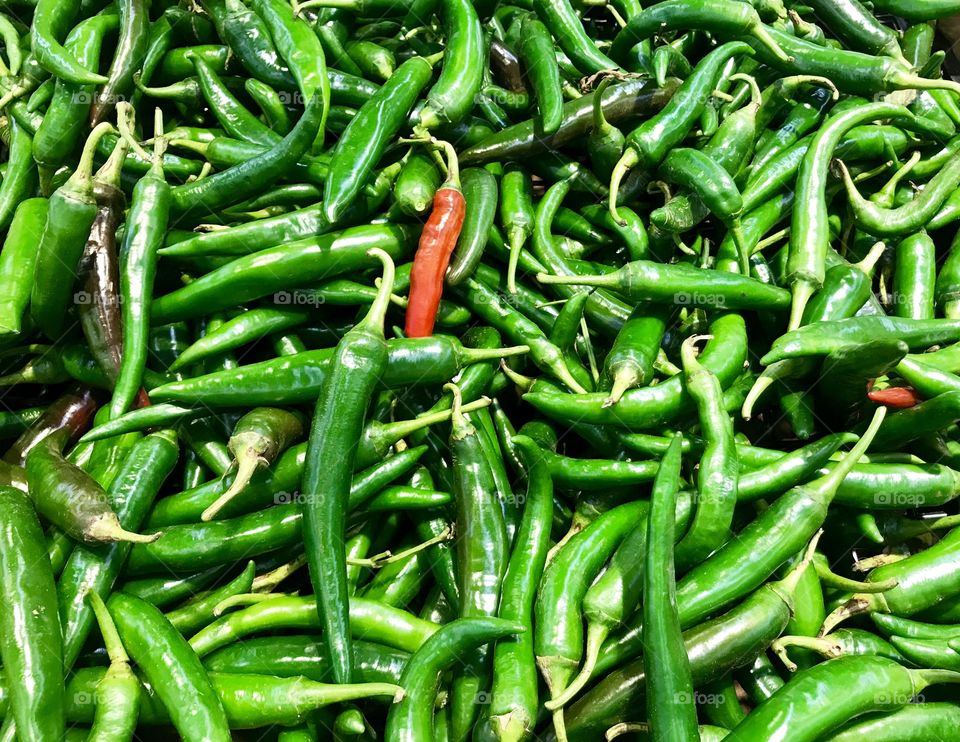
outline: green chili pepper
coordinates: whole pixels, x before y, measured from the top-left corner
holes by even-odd
[[[691,672],[684,645],[677,606],[673,559],[675,512],[680,479],[681,449],[679,440],[675,439],[662,459],[653,488],[647,528],[643,599],[645,657],[652,667],[662,667],[665,671],[651,675],[647,700],[647,712],[653,738],[665,740],[696,740],[700,738],[697,728],[696,710],[693,700],[693,685]],[[701,500],[691,530],[697,527],[697,522],[702,516],[704,505]]]
[[[554,726],[559,737],[564,726],[563,711],[555,706],[572,679],[583,653],[583,628],[580,610],[585,593],[603,565],[639,518],[647,513],[648,505],[644,500],[618,506],[604,513],[568,541],[549,564],[542,579],[535,608],[535,646],[538,666],[550,690]]]
[[[384,267],[384,275],[377,299],[364,320],[343,337],[335,352],[333,369],[322,387],[312,424],[303,483],[307,498],[304,509],[304,530],[311,576],[317,596],[317,607],[326,630],[326,639],[334,666],[334,677],[341,683],[349,682],[352,670],[350,643],[345,556],[342,545],[353,460],[362,428],[364,414],[375,385],[387,366],[388,353],[382,327],[393,283],[393,262],[386,252],[375,248],[370,255],[380,260]],[[336,435],[330,434],[334,428],[340,432]]]
[[[108,79],[87,69],[62,45],[62,41],[81,9],[81,3],[77,0],[69,0],[66,4],[50,0],[44,0],[36,5],[30,27],[30,40],[32,50],[37,62],[52,74],[75,83],[97,85],[106,83]]]
[[[802,163],[797,185],[797,202],[801,206],[793,210],[788,268],[793,297],[789,330],[800,326],[804,310],[810,297],[823,283],[825,270],[825,255],[829,240],[829,229],[827,221],[826,188],[827,171],[834,151],[841,137],[856,125],[882,117],[896,120],[908,117],[909,113],[901,107],[884,104],[871,104],[835,116],[816,134]]]
[[[302,676],[317,682],[330,682],[330,663],[323,642],[314,636],[289,636],[255,637],[231,644],[203,657],[204,666],[210,671],[220,673],[273,675],[279,677],[295,677]],[[358,641],[353,643],[355,672],[360,683],[375,682],[398,683],[404,666],[409,659],[409,653],[364,641]]]
[[[327,72],[325,54],[322,44],[307,22],[297,16],[288,4],[274,0],[254,0],[251,4],[266,26],[282,60],[286,62],[303,98],[308,101],[315,95],[319,95],[323,108],[316,141],[322,144],[331,100],[331,83]]]
[[[147,50],[149,15],[149,5],[143,0],[127,0],[119,3],[120,27],[117,43],[106,81],[97,96],[90,111],[91,126],[95,126],[108,117],[121,97],[129,95],[132,91],[134,74],[142,66]]]
[[[833,742],[852,742],[859,739],[870,739],[876,742],[918,742],[923,739],[928,739],[950,734],[960,719],[960,709],[955,704],[940,702],[929,702],[925,703],[911,703],[894,712],[860,720],[856,719],[845,725],[831,735]]]
[[[732,423],[723,405],[723,389],[717,377],[698,361],[693,349],[696,335],[684,341],[681,352],[684,370],[686,389],[696,404],[705,445],[698,467],[696,507],[691,525],[677,546],[677,560],[682,564],[697,564],[726,541],[733,517],[738,485],[738,463]]]
[[[229,489],[225,492],[201,514],[201,520],[210,520],[247,485],[259,466],[269,464],[303,434],[303,421],[298,415],[276,408],[256,408],[242,417],[237,423],[227,445],[234,457],[237,467],[237,473]]]
[[[411,153],[404,163],[395,181],[393,194],[394,200],[400,210],[405,214],[412,217],[421,217],[427,214],[431,207],[434,195],[441,182],[441,177],[438,169],[432,158],[427,155],[418,153]]]
[[[385,739],[390,742],[430,740],[434,738],[433,709],[440,673],[462,659],[465,653],[475,652],[483,645],[500,638],[523,633],[526,629],[522,623],[489,617],[460,618],[442,628],[424,642],[423,646],[411,657],[400,680],[406,694],[391,707],[386,724]]]
[[[98,697],[96,714],[88,739],[100,742],[131,740],[137,725],[140,699],[140,683],[130,667],[129,657],[118,634],[112,618],[102,598],[95,592],[90,592],[87,597],[97,619],[110,661],[109,667],[97,686]]]
[[[618,65],[601,51],[585,29],[572,4],[566,0],[534,0],[533,8],[554,38],[557,44],[580,74],[586,75],[604,70],[616,69]]]
[[[460,387],[450,386],[453,394],[453,417],[449,444],[453,458],[453,483],[457,514],[457,561],[459,573],[460,617],[464,619],[496,615],[499,602],[501,582],[507,565],[508,544],[506,530],[500,505],[491,499],[496,491],[492,470],[481,445],[481,434],[463,414]],[[476,696],[485,686],[485,676],[489,674],[487,654],[479,654],[458,671],[452,686],[453,729],[470,729],[476,712]]]
[[[660,303],[699,306],[714,306],[730,310],[743,309],[783,309],[789,303],[787,292],[779,287],[768,285],[749,277],[696,267],[686,263],[664,264],[641,260],[632,262],[613,272],[600,275],[583,275],[561,276],[538,274],[537,280],[543,284],[578,285],[606,287],[622,292],[635,301],[645,300]]]
[[[756,709],[729,734],[728,739],[737,740],[774,739],[788,729],[792,739],[812,740],[858,715],[870,711],[895,710],[905,704],[925,687],[933,683],[958,682],[960,675],[946,671],[905,669],[899,663],[882,657],[850,656],[831,660],[804,671]],[[841,687],[843,691],[838,698],[837,692]]]
[[[810,4],[818,18],[834,33],[838,35],[846,42],[855,48],[866,53],[883,54],[910,66],[902,53],[896,32],[879,22],[858,0],[842,0],[842,2],[827,2],[823,0],[815,0]]]
[[[120,574],[132,547],[122,542],[99,548],[77,545],[71,553],[60,575],[58,590],[58,600],[63,633],[64,666],[69,668],[73,666],[87,638],[93,622],[93,617],[85,600],[87,591],[95,591],[101,597],[107,596]],[[178,451],[175,437],[169,430],[150,435],[135,443],[109,488],[107,496],[116,511],[121,525],[129,529],[140,528],[162,484],[176,463]]]
[[[59,338],[63,328],[79,261],[97,210],[92,184],[92,166],[97,143],[112,127],[108,124],[97,125],[87,140],[79,164],[71,177],[51,196],[48,206],[48,217],[37,250],[35,273],[45,279],[33,283],[30,306],[30,317],[46,335],[53,339]]]
[[[263,250],[236,259],[176,291],[155,300],[152,305],[153,321],[161,324],[235,306],[239,303],[275,293],[322,278],[328,278],[374,264],[366,252],[372,247],[380,247],[396,259],[402,257],[412,244],[413,232],[409,227],[382,225],[369,225],[317,238],[309,238]],[[279,297],[278,304],[289,299],[288,294]]]
[[[15,210],[0,256],[0,293],[3,298],[0,304],[0,327],[4,333],[20,334],[24,317],[28,306],[35,268],[36,248],[46,222],[48,207],[47,199],[34,198],[21,201]],[[17,177],[14,173],[7,177]]]
[[[285,627],[317,630],[321,626],[314,597],[277,596],[222,617],[197,633],[190,641],[190,646],[201,657],[259,630]],[[350,625],[356,639],[366,639],[408,652],[415,652],[439,627],[435,624],[423,620],[403,610],[355,597],[350,599]]]
[[[676,81],[668,81],[664,87],[656,87],[650,80],[630,80],[613,86],[601,92],[595,91],[564,104],[563,121],[557,132],[548,137],[538,136],[536,122],[531,119],[490,135],[465,150],[460,157],[463,165],[503,160],[516,160],[550,153],[551,157],[556,157],[556,148],[589,134],[593,126],[593,113],[595,97],[601,97],[604,116],[609,122],[617,123],[635,116],[647,116],[663,108],[678,89]]]
[[[76,539],[93,542],[104,541],[125,541],[146,543],[156,540],[157,536],[145,536],[125,530],[112,509],[105,492],[92,478],[81,469],[65,460],[61,452],[67,437],[65,430],[45,438],[27,454],[26,468],[31,496],[39,513]]]
[[[0,656],[9,685],[9,707],[4,727],[6,733],[15,722],[17,739],[37,741],[63,738],[64,732],[64,692],[59,618],[57,612],[55,587],[39,522],[28,497],[19,490],[6,486],[0,488],[0,574],[6,597],[0,610]]]
[[[387,82],[363,105],[342,134],[335,147],[330,159],[330,175],[326,184],[324,202],[324,213],[329,223],[336,223],[343,215],[344,210],[354,201],[370,176],[372,170],[389,143],[404,124],[420,92],[430,79],[432,72],[429,62],[421,58],[413,58],[401,64]]]
[[[812,548],[808,547],[806,557],[782,580],[767,583],[728,612],[685,631],[683,637],[695,687],[716,680],[734,668],[749,665],[782,633],[792,614],[797,583],[812,557]],[[648,675],[642,656],[620,669],[612,671],[568,711],[568,737],[574,742],[596,739],[596,735],[621,719],[643,699]]]
[[[94,99],[95,91],[93,84],[79,84],[62,79],[57,81],[52,99],[35,134],[33,148],[35,160],[44,171],[45,182],[63,162],[72,156],[88,125],[87,117]],[[77,61],[87,69],[96,71],[101,52],[101,46],[105,36],[118,25],[117,15],[108,14],[95,16],[82,22],[67,36],[66,48],[76,55]]]
[[[229,740],[231,737],[224,709],[197,656],[186,641],[155,607],[140,599],[124,593],[115,593],[107,603],[123,644],[135,662],[142,670],[166,708],[172,722],[180,735],[188,740],[213,739]]]
[[[677,91],[660,113],[649,119],[635,129],[627,136],[625,152],[615,167],[610,184],[610,206],[612,216],[616,219],[617,194],[621,182],[628,171],[638,164],[647,169],[653,169],[686,137],[702,110],[707,97],[715,87],[723,68],[732,57],[749,51],[744,42],[728,42],[707,55]]]
[[[553,38],[545,25],[532,14],[521,19],[517,31],[517,49],[524,66],[528,80],[537,104],[539,130],[545,135],[552,135],[559,129],[563,119],[563,98],[560,83],[560,72],[557,64]]]
[[[761,358],[761,363],[768,365],[784,359],[826,354],[846,349],[855,349],[864,337],[876,339],[885,338],[900,339],[913,349],[925,348],[938,343],[955,341],[960,327],[952,320],[941,319],[927,320],[918,320],[873,316],[866,316],[820,322],[813,325],[808,325],[784,334],[773,343],[770,351]]]
[[[662,33],[677,29],[685,31],[702,30],[725,38],[752,35],[775,56],[785,61],[789,61],[788,55],[769,34],[758,13],[749,3],[737,3],[726,0],[702,0],[692,4],[684,0],[667,0],[638,14],[618,33],[610,50],[611,57],[620,60],[631,47],[656,33]]]
[[[648,305],[641,304],[634,310],[617,335],[604,361],[604,372],[610,384],[610,394],[605,402],[608,406],[617,404],[625,392],[635,387],[648,386],[654,377],[654,363],[659,352],[661,343],[666,326],[667,312]]]
[[[461,182],[463,197],[466,202],[466,209],[463,225],[445,279],[448,285],[454,286],[462,282],[473,273],[482,259],[489,231],[495,218],[498,199],[498,185],[495,176],[484,168],[467,168],[461,172]]]
[[[187,58],[194,65],[200,90],[207,103],[216,114],[217,120],[225,132],[236,138],[269,147],[280,141],[280,136],[268,128],[242,105],[202,56],[190,53]]]

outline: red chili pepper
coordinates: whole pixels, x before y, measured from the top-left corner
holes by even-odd
[[[142,386],[138,392],[135,404],[136,408],[142,408],[147,407],[151,405],[151,401],[146,390]]]
[[[465,218],[465,200],[461,191],[457,158],[452,146],[448,143],[441,142],[447,152],[448,172],[446,181],[435,193],[432,211],[423,229],[414,258],[410,276],[410,286],[405,321],[405,334],[409,337],[428,337],[432,334],[442,294],[444,279],[452,253],[457,243]]]
[[[890,387],[880,390],[870,390],[867,395],[870,400],[886,406],[898,409],[904,409],[912,407],[919,403],[921,400],[916,391],[908,387]]]

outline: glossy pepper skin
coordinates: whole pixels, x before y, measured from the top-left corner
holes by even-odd
[[[59,617],[56,606],[56,591],[39,522],[26,493],[4,485],[0,490],[0,577],[6,597],[0,609],[0,656],[9,683],[10,707],[5,727],[15,720],[17,738],[33,742],[62,738],[65,732],[63,676]]]
[[[883,657],[851,656],[831,660],[804,671],[761,705],[732,731],[729,737],[734,740],[775,739],[788,731],[792,740],[813,740],[856,716],[873,710],[895,710],[903,706],[927,685],[939,682],[957,682],[958,677],[955,673],[933,670],[908,670],[898,663]],[[839,704],[837,693],[843,688]]]
[[[410,293],[405,321],[405,334],[409,337],[427,337],[432,334],[441,297],[445,275],[462,229],[466,212],[466,202],[460,186],[459,172],[455,153],[449,148],[447,180],[436,191],[430,216],[424,226],[414,258],[410,279]]]
[[[337,346],[333,370],[321,390],[310,431],[303,483],[306,500],[303,510],[303,529],[311,578],[317,597],[317,604],[337,681],[349,684],[352,674],[352,658],[345,555],[343,547],[353,462],[370,398],[387,364],[387,348],[383,333],[383,325],[394,276],[393,261],[383,250],[375,249],[371,253],[384,265],[383,279],[377,299],[364,320],[347,334]]]
[[[139,598],[120,592],[114,593],[107,603],[121,640],[131,657],[142,670],[166,708],[177,731],[186,740],[231,740],[231,735],[223,706],[197,656],[184,639],[157,608]]]
[[[699,740],[696,709],[693,700],[693,685],[691,669],[685,650],[677,607],[673,555],[675,512],[680,473],[681,443],[675,438],[662,459],[651,497],[651,508],[648,520],[643,603],[644,627],[644,642],[647,647],[646,658],[652,667],[665,669],[652,675],[648,684],[647,711],[654,739],[673,740]]]
[[[357,196],[369,177],[373,167],[405,121],[420,92],[430,79],[432,72],[429,62],[416,56],[402,64],[382,87],[363,105],[342,134],[331,156],[329,177],[325,186],[324,213],[329,223],[336,223],[342,216],[344,211]]]

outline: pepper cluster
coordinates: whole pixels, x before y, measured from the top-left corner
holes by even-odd
[[[959,0],[510,0],[11,0],[0,3],[0,388],[0,666],[0,742],[133,739],[438,742],[596,742],[601,739],[931,742],[960,735],[960,219],[960,84],[952,78]]]

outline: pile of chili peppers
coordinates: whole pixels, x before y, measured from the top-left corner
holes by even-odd
[[[14,0],[0,3],[0,388],[0,718],[0,742],[89,740],[485,742],[643,740],[934,742],[960,736],[960,82],[954,80],[957,0],[580,0]]]

